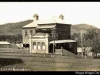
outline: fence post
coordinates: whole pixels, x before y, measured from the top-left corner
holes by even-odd
[[[61,52],[62,50],[61,54],[63,57],[63,47],[61,47]]]
[[[51,56],[52,58],[52,54],[51,52]]]
[[[26,47],[27,56],[29,56],[29,54],[27,49]]]
[[[45,56],[45,51],[44,53],[44,58]]]
[[[37,51],[36,53],[36,58],[37,56]]]
[[[55,57],[54,52],[52,57]]]

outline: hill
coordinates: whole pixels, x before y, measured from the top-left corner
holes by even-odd
[[[81,30],[86,31],[90,29],[98,29],[99,31],[99,28],[92,26],[94,25],[84,24],[75,24],[77,25],[72,25],[71,28],[71,34],[75,33],[79,33]]]
[[[14,23],[9,23],[1,25],[0,26],[0,35],[3,34],[13,35],[14,34],[22,34],[22,28],[23,26],[28,24],[32,22],[34,20],[25,20],[27,21],[23,21]],[[71,28],[71,34],[80,32],[80,30],[88,31],[86,30],[90,29],[98,29],[98,28],[93,26],[94,25],[84,24],[75,24],[77,25],[72,25]],[[100,29],[99,29],[99,30],[100,30]]]
[[[31,23],[33,20],[25,20],[27,21],[23,21],[14,23],[9,23],[0,25],[0,34],[11,34],[9,35],[18,34],[23,34],[21,33],[22,31],[22,27],[27,24]]]

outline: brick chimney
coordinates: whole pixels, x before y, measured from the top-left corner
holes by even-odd
[[[33,18],[34,20],[38,20],[39,18],[38,14],[34,14]]]
[[[64,20],[64,16],[62,14],[58,17],[63,20]]]

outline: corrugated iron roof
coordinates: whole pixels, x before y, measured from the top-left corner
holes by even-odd
[[[23,28],[34,27],[38,27],[38,24],[47,24],[58,23],[63,24],[67,24],[65,20],[60,19],[57,17],[53,17],[50,19],[40,20],[36,20],[31,23],[27,25],[23,26]]]
[[[37,24],[45,24],[58,23],[63,24],[67,24],[65,20],[60,19],[57,17],[53,17],[50,19],[42,20]]]
[[[9,42],[5,41],[0,41],[0,44],[11,44]]]
[[[34,21],[31,23],[24,26],[22,27],[24,28],[33,27],[37,27],[38,26],[37,23],[38,25],[38,20]]]

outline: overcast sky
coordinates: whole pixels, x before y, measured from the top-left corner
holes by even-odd
[[[60,16],[58,15],[62,14],[64,15],[64,19],[65,19],[67,23],[74,24],[79,24],[81,23],[90,24],[100,28],[100,2],[0,2],[0,24],[3,24],[11,22],[15,22],[22,21],[30,19],[33,19],[33,15],[36,14],[40,15],[39,16],[39,19],[43,19],[50,18],[53,16]]]

